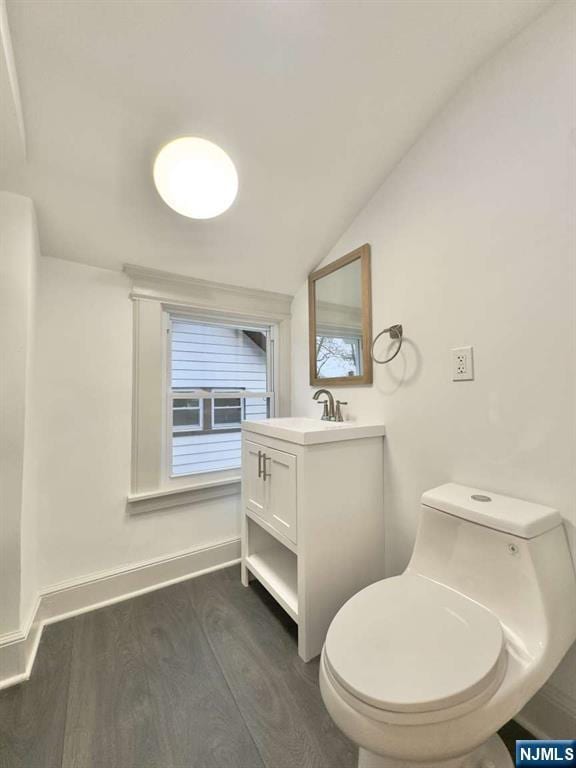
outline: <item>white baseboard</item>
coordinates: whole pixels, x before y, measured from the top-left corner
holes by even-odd
[[[38,596],[22,629],[9,633],[0,636],[0,689],[14,685],[25,680],[29,677],[42,631],[42,627],[37,618],[40,602],[40,597]]]
[[[533,734],[536,738],[548,740],[559,739],[572,739],[576,733],[576,698],[568,695],[549,682],[537,693],[515,718],[517,722]]]
[[[105,572],[97,573],[52,586],[42,591],[26,627],[22,631],[0,636],[0,690],[25,681],[29,679],[44,626],[73,616],[118,602],[235,564],[240,561],[240,539],[233,539],[215,545],[184,551],[168,557],[158,558]]]

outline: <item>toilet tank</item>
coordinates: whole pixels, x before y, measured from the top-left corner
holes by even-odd
[[[547,507],[451,483],[426,492],[422,496],[421,516],[414,551],[407,569],[452,588],[483,605],[496,615],[520,652],[532,659],[545,654],[553,669],[576,638],[576,577],[561,516],[557,511]]]

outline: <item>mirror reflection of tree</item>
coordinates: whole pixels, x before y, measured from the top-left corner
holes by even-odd
[[[337,365],[348,369],[344,375],[352,376],[357,375],[358,369],[358,360],[357,356],[356,345],[345,339],[327,336],[318,336],[316,348],[317,370],[317,374],[319,377],[323,367],[329,362]]]

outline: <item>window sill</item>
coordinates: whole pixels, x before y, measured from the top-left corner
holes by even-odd
[[[240,476],[207,482],[189,486],[142,493],[130,494],[127,498],[127,510],[131,515],[163,510],[228,496],[237,495],[240,491],[241,485]]]

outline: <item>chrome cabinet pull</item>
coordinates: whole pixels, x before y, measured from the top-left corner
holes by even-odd
[[[259,449],[258,454],[258,477],[259,479],[262,475],[262,459],[263,455],[261,451]]]
[[[265,453],[263,453],[263,480],[266,481],[266,479],[271,477],[271,473],[268,473],[266,469],[266,461],[271,461],[271,457],[267,457]]]

